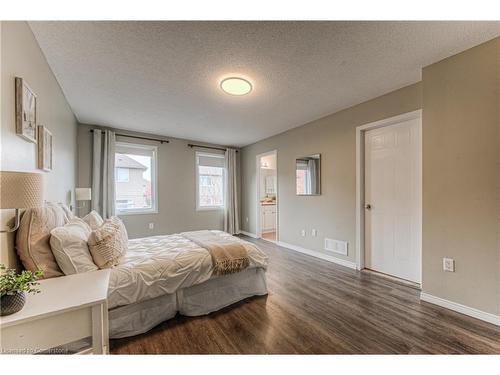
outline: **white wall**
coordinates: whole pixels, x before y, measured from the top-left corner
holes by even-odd
[[[9,22],[1,21],[1,127],[0,132],[1,154],[1,170],[38,172],[44,174],[44,180],[45,200],[70,203],[69,196],[70,192],[74,191],[76,176],[76,133],[77,122],[67,102],[63,93],[33,35],[30,28],[26,22]],[[37,123],[45,126],[53,133],[53,169],[50,173],[37,170],[36,145],[21,138],[15,132],[15,76],[24,78],[37,95],[38,100],[37,109]],[[1,262],[13,265],[13,235],[1,234]],[[9,210],[2,210],[2,226],[13,216],[13,212]]]

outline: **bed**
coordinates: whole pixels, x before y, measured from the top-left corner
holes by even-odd
[[[245,270],[231,275],[213,276],[212,260],[208,251],[180,234],[171,234],[130,240],[127,253],[119,265],[113,268],[111,272],[108,295],[108,303],[110,323],[110,338],[119,338],[143,333],[160,323],[175,316],[177,312],[189,316],[204,315],[215,311],[251,296],[267,294],[265,271],[267,264],[267,256],[252,243],[233,237],[244,246],[251,263]],[[211,231],[219,236],[224,237],[231,235],[221,231]]]
[[[266,273],[268,258],[256,245],[221,231],[209,231],[214,237],[235,242],[244,247],[249,261],[247,267],[239,272],[226,275],[216,275],[209,251],[187,238],[190,232],[149,237],[129,240],[127,252],[117,265],[112,268],[108,290],[109,332],[110,338],[121,338],[144,333],[160,323],[173,317],[178,313],[188,316],[205,315],[247,298],[267,294]],[[49,240],[51,230],[68,222],[72,219],[70,211],[56,205],[48,205],[44,208],[28,210],[24,213],[16,239],[16,249],[23,264],[28,269],[45,268],[47,277],[64,277],[51,252]]]

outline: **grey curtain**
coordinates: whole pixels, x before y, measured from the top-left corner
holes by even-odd
[[[237,154],[235,149],[228,148],[225,153],[225,162],[227,173],[227,177],[226,184],[227,188],[226,193],[226,198],[224,216],[224,230],[230,234],[235,234],[239,233],[239,217],[238,194],[238,185]]]
[[[115,135],[114,131],[94,129],[93,136],[93,152],[92,175],[92,180],[91,205],[92,209],[96,211],[105,219],[115,215],[115,186],[114,182],[115,156]]]

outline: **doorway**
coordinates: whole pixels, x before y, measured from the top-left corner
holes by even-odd
[[[277,150],[257,155],[256,160],[256,166],[257,174],[256,183],[257,187],[256,212],[256,233],[257,237],[269,241],[274,242],[278,242],[278,195],[277,172]]]
[[[360,183],[358,187],[359,239],[360,248],[358,262],[359,269],[365,268],[419,284],[421,283],[421,259],[422,166],[421,121],[420,110],[411,113],[384,120],[358,128],[358,176]]]

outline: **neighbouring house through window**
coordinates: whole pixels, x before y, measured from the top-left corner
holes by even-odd
[[[117,214],[148,213],[157,212],[157,191],[156,184],[157,178],[156,174],[157,164],[157,146],[127,143],[116,143],[115,158],[115,206]]]
[[[115,168],[116,172],[116,181],[119,182],[129,182],[130,175],[129,170],[128,168]]]
[[[196,173],[197,189],[196,204],[197,210],[217,209],[221,209],[224,207],[225,197],[225,180],[226,172],[224,155],[200,152],[196,152]]]

